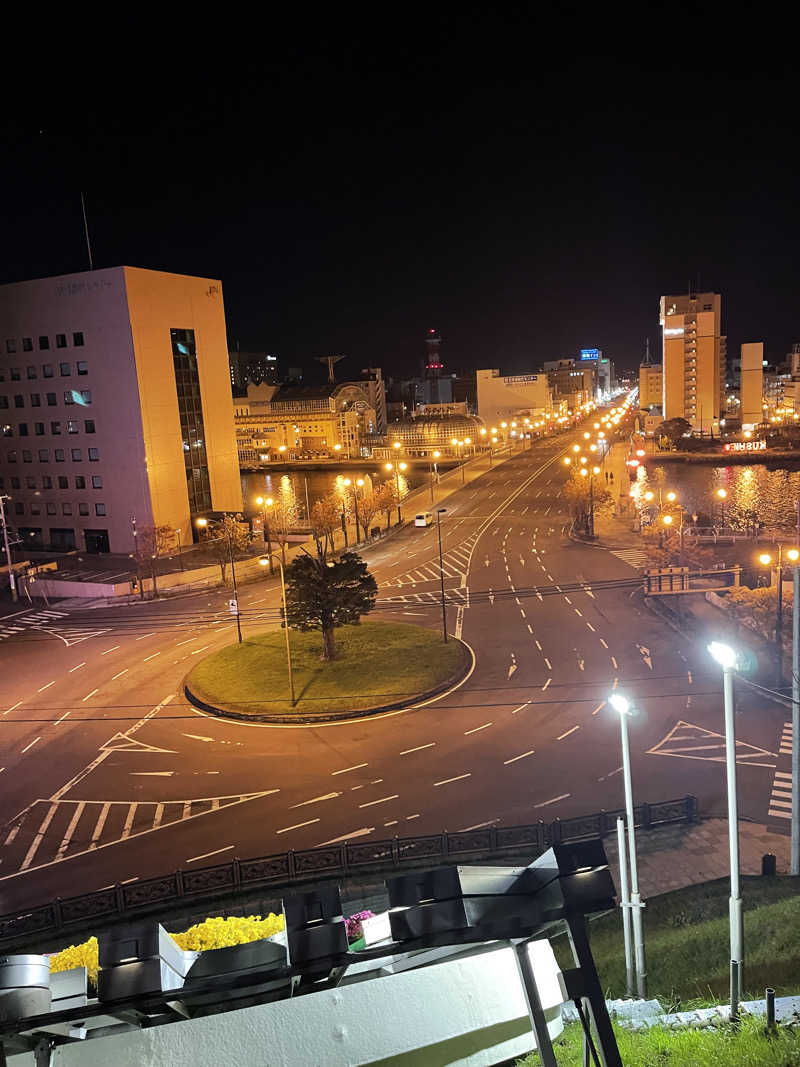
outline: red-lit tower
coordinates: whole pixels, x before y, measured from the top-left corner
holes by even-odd
[[[440,403],[439,379],[443,364],[441,357],[441,338],[437,329],[429,328],[426,334],[426,344],[427,352],[425,366],[425,377],[429,385],[430,403],[435,404]]]

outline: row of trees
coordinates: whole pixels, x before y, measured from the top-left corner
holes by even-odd
[[[331,493],[320,499],[312,506],[310,518],[311,531],[315,541],[318,555],[326,555],[336,550],[336,534],[341,534],[344,541],[343,515],[346,522],[353,521],[357,523],[357,531],[360,539],[359,527],[365,540],[376,517],[385,514],[387,530],[390,526],[393,508],[398,504],[398,496],[394,483],[388,481],[374,486],[366,485],[355,490],[347,490],[343,496],[335,492]]]

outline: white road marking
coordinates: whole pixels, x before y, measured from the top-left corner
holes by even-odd
[[[532,702],[530,700],[525,702],[515,709],[512,710],[511,715],[515,714],[522,710]]]
[[[210,645],[206,645],[198,649],[191,652],[191,655],[195,655],[199,654],[204,651],[210,647]],[[151,658],[153,657],[149,657],[147,658]]]
[[[290,806],[290,810],[331,799],[336,798],[343,794],[340,792],[333,792],[328,794],[322,795]]]
[[[549,686],[551,684],[552,678],[548,678],[545,684],[542,688],[542,691],[545,691]]]
[[[591,625],[593,624],[587,622],[587,627],[593,632],[595,632],[595,628]]]
[[[56,856],[56,861],[60,860],[66,852],[75,830],[86,806],[85,802],[81,801],[77,805],[74,813],[58,849]]]
[[[558,742],[559,741],[564,739],[576,731],[580,729],[580,725],[576,725],[557,737]]]
[[[117,674],[113,676],[111,680],[115,680],[120,677],[124,675],[126,673],[128,673],[129,669],[125,668]]]
[[[470,735],[483,730],[494,724],[490,721],[480,726],[464,732],[464,736]]]
[[[30,866],[37,851],[58,808],[57,803],[51,803],[50,807],[43,820],[26,854],[20,867],[20,871],[26,870]],[[6,843],[10,843],[7,838]]]
[[[55,680],[52,681],[39,688],[38,692],[42,692],[49,688],[55,684]]]
[[[615,669],[618,669],[618,664],[615,658],[612,655],[611,660],[612,664]]]
[[[602,708],[606,706],[606,701],[603,701],[590,713],[594,716],[596,716]]]
[[[401,751],[399,755],[404,755],[409,754],[425,749],[436,746],[435,742],[430,743],[424,744],[410,749]]]
[[[144,658],[143,662],[146,662],[151,659],[161,654],[161,653],[162,652],[158,651],[151,654]]]
[[[101,653],[101,655],[105,655],[117,650],[122,646],[118,645],[105,650]]]
[[[567,793],[555,797],[548,800],[544,802],[534,805],[534,808],[541,808],[550,805],[564,799],[570,798],[571,794]]]
[[[360,804],[359,803],[359,808],[364,808],[375,805],[384,803],[399,798],[399,794],[395,794],[382,798]]]
[[[82,697],[82,702],[85,702],[93,696],[98,693],[99,690],[96,688],[93,690],[83,698]]]
[[[57,725],[63,721],[66,717],[70,715],[70,711],[69,710],[65,712],[64,712],[62,716],[57,720],[55,721],[54,725]]]
[[[537,639],[535,642],[539,651],[542,651],[542,647],[539,641]]]
[[[191,858],[189,858],[185,861],[187,864],[211,857],[230,850],[236,847],[232,844]]]
[[[14,705],[7,709],[3,714],[6,715],[15,710],[22,705],[23,701],[21,700]]]
[[[471,771],[466,773],[455,777],[440,781],[434,782],[434,786],[436,787],[440,786],[461,780],[465,779],[471,776]]]
[[[140,636],[135,639],[136,641],[140,641],[154,635],[155,632],[151,632]]]
[[[21,754],[24,754],[38,742],[42,738],[39,736],[32,741],[22,750]]]
[[[356,765],[333,772],[332,773],[332,777],[340,774],[345,773],[368,766],[367,762]]]
[[[76,671],[86,665],[85,661],[69,669],[68,673],[72,673]]]
[[[535,750],[530,750],[526,752],[512,758],[504,761],[504,765],[508,765],[513,763],[521,759],[535,754]]]
[[[99,815],[91,838],[90,849],[97,848],[96,844],[101,834],[111,807],[111,803],[105,802],[102,807]]]
[[[315,818],[302,823],[293,825],[276,831],[276,834],[281,834],[310,825],[320,822],[320,818]]]
[[[552,669],[552,666],[550,661],[546,656],[545,658],[545,662],[547,666],[548,669]]]
[[[318,847],[322,847],[347,841],[369,835],[374,832],[375,827],[363,827],[359,829],[321,843]],[[390,825],[389,822],[383,825]]]
[[[600,638],[600,642],[603,646],[604,648],[608,649],[609,646],[607,644],[604,639]]]

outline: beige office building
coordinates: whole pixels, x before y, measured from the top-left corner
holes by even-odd
[[[478,415],[488,426],[500,420],[520,414],[527,415],[536,415],[548,413],[552,410],[552,399],[551,390],[546,373],[531,374],[502,377],[498,369],[477,370],[477,397]]]
[[[128,554],[133,549],[133,527],[166,526],[180,531],[183,544],[191,541],[195,516],[241,509],[242,499],[236,445],[222,288],[220,281],[127,267],[119,267],[0,286],[0,491],[9,495],[8,518],[25,546]]]
[[[753,342],[741,344],[740,415],[743,430],[752,429],[763,420],[764,383],[763,378],[763,342]]]
[[[639,407],[643,410],[649,410],[654,407],[661,407],[663,396],[663,373],[661,363],[641,363],[639,371]]]
[[[726,339],[721,333],[721,296],[713,292],[690,295],[662,296],[660,303],[660,324],[663,330],[662,367],[663,372],[662,411],[665,419],[684,418],[696,429],[706,433],[718,431],[720,417],[724,416]]]

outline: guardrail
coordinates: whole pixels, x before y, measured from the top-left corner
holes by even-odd
[[[278,889],[317,879],[355,875],[361,877],[423,864],[431,866],[480,854],[482,859],[523,848],[538,856],[555,843],[580,840],[614,833],[620,810],[514,827],[493,827],[477,830],[351,843],[266,856],[173,873],[70,898],[58,898],[45,905],[19,913],[0,916],[0,946],[41,935],[56,935],[93,920],[105,923],[140,917],[148,910],[163,911],[179,904],[199,904],[203,899],[260,888]],[[636,805],[635,824],[643,829],[677,823],[691,823],[698,820],[697,798],[691,795],[658,803]]]

